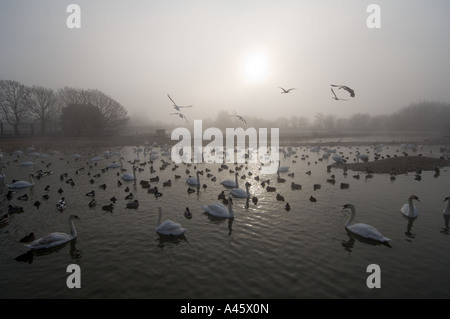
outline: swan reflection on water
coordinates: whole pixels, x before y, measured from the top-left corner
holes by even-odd
[[[175,246],[180,244],[184,242],[189,242],[184,234],[178,236],[174,236],[166,235],[159,234],[157,239],[158,241],[156,246],[162,249],[166,246]]]
[[[35,250],[28,250],[27,252],[20,255],[15,258],[16,261],[25,262],[29,263],[30,264],[34,261],[34,257],[37,256],[37,257],[49,255],[60,250],[64,247],[69,243],[67,243],[47,249]],[[76,239],[75,239],[71,241],[70,240],[70,248],[69,253],[72,259],[77,263],[81,260],[82,255],[82,251],[76,248]]]
[[[416,217],[407,217],[403,215],[403,217],[407,219],[408,221],[407,225],[407,229],[405,233],[405,235],[409,238],[414,239],[416,236],[416,234],[412,232],[412,229],[414,221],[418,218]],[[410,241],[409,239],[408,241]]]
[[[449,220],[450,222],[450,215],[443,215],[444,219],[444,227],[441,231],[441,233],[445,235],[449,235],[450,233]]]
[[[344,240],[340,243],[344,248],[345,251],[352,252],[354,246],[356,241],[357,241],[374,246],[382,245],[391,248],[393,247],[388,243],[390,242],[381,242],[376,240],[370,239],[360,236],[357,235],[346,229],[347,234],[348,236],[348,240]]]

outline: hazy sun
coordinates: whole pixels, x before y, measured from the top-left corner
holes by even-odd
[[[242,70],[245,80],[251,82],[258,82],[264,79],[268,72],[269,64],[269,60],[268,55],[264,50],[254,51],[249,53],[244,57]]]

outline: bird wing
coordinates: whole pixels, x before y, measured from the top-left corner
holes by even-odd
[[[352,97],[356,97],[355,96],[354,90],[346,86],[342,86],[340,89],[342,88],[343,89],[350,93],[351,98]]]
[[[331,90],[336,100],[338,99],[333,89],[331,87]]]
[[[176,106],[179,108],[186,108],[193,107],[193,105],[188,105],[190,106]]]
[[[171,95],[167,94],[168,98],[174,103],[174,106],[176,106],[176,104],[170,96]]]

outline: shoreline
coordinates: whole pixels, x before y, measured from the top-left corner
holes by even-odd
[[[52,136],[46,137],[38,136],[30,137],[6,137],[0,138],[0,151],[8,153],[17,150],[23,151],[32,146],[39,152],[46,152],[50,150],[70,150],[74,151],[101,150],[126,146],[142,146],[149,143],[151,144],[155,142],[160,146],[166,144],[171,146],[178,142],[178,140],[171,140],[170,136],[157,136],[153,134],[129,134],[105,136],[87,137]],[[381,135],[375,135],[378,140],[371,139],[374,135],[350,134],[347,134],[295,135],[292,134],[281,136],[279,142],[280,147],[328,146],[332,147],[337,146],[351,146],[383,144],[388,145],[407,143],[426,145],[450,145],[450,136],[435,136],[415,134],[402,136],[402,140],[393,139],[395,136],[387,134]],[[207,145],[211,141],[203,141],[203,146]],[[356,138],[359,141],[351,141]]]

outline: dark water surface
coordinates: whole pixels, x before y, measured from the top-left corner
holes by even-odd
[[[9,223],[0,227],[0,298],[406,298],[449,298],[450,272],[450,236],[442,212],[445,207],[444,198],[450,195],[450,172],[445,167],[437,178],[432,171],[422,172],[420,181],[415,179],[415,174],[400,175],[392,182],[389,175],[376,175],[367,179],[365,174],[338,169],[326,170],[332,159],[319,161],[325,151],[315,153],[304,147],[292,148],[296,153],[282,159],[282,165],[290,167],[289,172],[279,174],[287,181],[278,184],[276,175],[261,176],[259,182],[253,179],[258,173],[258,166],[251,164],[239,171],[240,176],[246,174],[246,179],[239,179],[241,188],[249,180],[251,194],[258,197],[257,205],[242,199],[234,199],[235,218],[231,220],[212,218],[204,213],[201,204],[218,203],[217,196],[224,189],[219,181],[235,178],[228,170],[218,171],[220,164],[198,164],[197,169],[205,171],[199,182],[208,186],[197,193],[187,194],[186,169],[194,176],[196,170],[183,164],[173,172],[174,163],[161,170],[161,159],[170,162],[158,146],[158,158],[152,163],[156,173],[150,174],[150,164],[137,166],[144,170],[137,172],[137,183],[123,181],[123,186],[117,186],[119,168],[102,171],[107,165],[120,159],[118,155],[103,159],[96,165],[90,160],[95,154],[86,154],[75,162],[70,153],[61,153],[37,159],[35,167],[19,167],[17,163],[34,159],[25,155],[19,158],[4,154],[6,185],[13,179],[27,179],[29,173],[51,170],[55,173],[35,180],[34,187],[17,191],[9,201],[5,196],[8,187],[2,187],[1,212],[6,213],[10,204],[24,207],[24,213],[11,215]],[[71,213],[79,216],[75,223],[78,234],[77,240],[49,253],[34,255],[31,263],[16,261],[16,257],[28,251],[19,240],[30,231],[38,237],[54,231],[69,232],[68,217]],[[347,234],[343,226],[350,213],[340,210],[345,203],[354,203],[357,211],[355,221],[372,225],[392,240],[390,247],[362,241]],[[154,231],[158,219],[157,206],[163,208],[163,219],[170,219],[180,223],[187,229],[185,236],[177,238],[162,238]],[[419,196],[419,217],[412,222],[401,215],[400,209],[411,193]],[[133,147],[125,147],[120,150],[124,166],[130,173],[132,165],[128,162],[138,158],[141,164],[150,161],[149,154],[136,153]],[[69,289],[66,285],[68,264],[78,264],[81,269],[81,289]],[[368,289],[366,267],[375,263],[381,267],[381,289]],[[160,181],[150,186],[157,186],[164,196],[157,198],[140,186],[139,182],[159,175]],[[138,210],[126,209],[126,186],[140,202]],[[439,156],[439,145],[420,147],[417,152],[429,156]],[[357,147],[334,148],[352,162]],[[402,155],[400,145],[383,148],[380,154]],[[118,199],[113,213],[101,210],[113,195]],[[88,208],[90,198],[84,195],[92,189],[96,192],[97,207]],[[361,145],[359,150],[373,160],[373,146]],[[64,196],[68,207],[61,213],[56,208],[56,202]],[[270,194],[259,183],[270,178],[270,185],[278,189]],[[291,190],[291,182],[302,184],[302,190]],[[187,206],[194,216],[187,220],[183,213]],[[218,179],[215,183],[207,176],[206,168]],[[22,194],[29,194],[27,202],[16,199]],[[170,179],[172,187],[163,187],[161,183]],[[326,181],[334,174],[336,181],[334,185]],[[341,189],[340,182],[349,183],[349,189]],[[278,193],[284,196],[285,202],[275,200]],[[38,209],[32,205],[37,199],[42,203]],[[321,183],[321,189],[313,190],[313,184]],[[75,186],[65,183],[70,177],[75,182]],[[286,201],[291,205],[291,211],[285,211]],[[50,195],[48,201],[41,199],[46,192]],[[61,196],[57,191],[60,187],[65,191]],[[310,202],[310,196],[314,196],[318,202]],[[67,173],[67,178],[59,179],[62,173]],[[105,191],[98,187],[106,183]],[[43,190],[49,184],[50,191]]]

